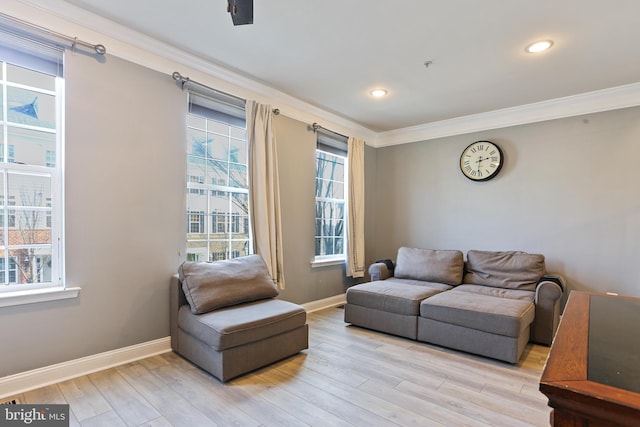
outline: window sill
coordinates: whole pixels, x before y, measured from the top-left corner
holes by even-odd
[[[0,307],[4,307],[52,301],[66,299],[77,298],[80,291],[80,287],[68,288],[57,288],[47,288],[34,290],[0,293]]]
[[[341,258],[325,258],[315,259],[311,261],[311,267],[314,268],[326,267],[338,265],[342,265],[342,264],[346,263],[346,259],[343,257],[339,257]]]

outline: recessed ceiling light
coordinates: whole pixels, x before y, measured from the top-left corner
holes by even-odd
[[[383,89],[376,89],[374,90],[373,90],[369,93],[374,97],[384,97],[386,94],[387,96],[387,91]]]
[[[525,48],[525,51],[529,53],[536,53],[541,52],[548,49],[553,45],[553,41],[549,40],[541,40],[543,41],[538,41],[533,43],[529,45]]]

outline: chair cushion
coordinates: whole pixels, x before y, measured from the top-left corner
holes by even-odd
[[[306,312],[302,306],[286,301],[274,299],[266,299],[237,305],[198,315],[192,313],[186,304],[180,308],[178,316],[178,324],[181,329],[219,351],[248,343],[257,341],[289,331],[306,324]]]
[[[520,289],[533,291],[538,281],[545,273],[545,260],[543,255],[520,252],[498,252],[470,250],[467,254],[466,272],[462,282],[466,284],[474,284],[513,289]]]
[[[457,285],[461,283],[464,269],[464,260],[462,251],[452,250],[436,250],[401,247],[398,251],[394,276],[398,278],[420,280],[431,282],[437,282],[452,285]]]
[[[377,281],[356,285],[347,289],[346,296],[346,303],[374,309],[382,311],[405,315],[418,316],[420,308],[420,302],[424,299],[443,291],[442,287],[451,288],[451,287],[437,283],[421,282],[421,285],[408,284],[392,279],[388,279],[383,281]]]
[[[535,314],[535,307],[533,302],[473,293],[453,289],[433,296],[423,301],[420,306],[420,315],[426,318],[490,333],[512,337],[518,337],[521,331],[533,322]]]
[[[250,255],[242,257],[210,263],[202,262],[185,262],[179,268],[178,272],[185,296],[194,314],[201,314],[224,307],[246,302],[275,297],[279,292],[268,272],[266,265],[260,255]]]

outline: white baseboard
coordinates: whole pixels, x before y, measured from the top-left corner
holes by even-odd
[[[305,309],[309,313],[320,310],[334,307],[342,305],[346,303],[346,294],[341,294],[337,295],[323,299],[307,303],[301,304]]]
[[[77,359],[0,378],[0,399],[17,395],[24,392],[60,382],[141,359],[170,351],[170,337],[163,338],[123,348]]]
[[[159,354],[171,351],[170,342],[170,336],[160,339],[102,353],[36,369],[0,378],[0,399],[12,397],[21,393],[106,369]],[[342,305],[346,302],[345,293],[324,299],[302,304],[308,313]]]

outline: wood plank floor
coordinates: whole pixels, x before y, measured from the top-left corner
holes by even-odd
[[[69,403],[71,410],[71,426],[305,426],[549,426],[549,411],[545,397],[538,391],[538,382],[549,351],[547,347],[529,344],[520,362],[512,365],[346,325],[340,307],[309,314],[311,348],[291,358],[224,384],[173,353],[167,353],[28,392],[14,397],[20,403]]]

